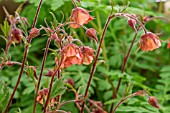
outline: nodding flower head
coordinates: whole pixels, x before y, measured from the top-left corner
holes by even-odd
[[[40,30],[36,28],[32,28],[30,32],[29,37],[30,39],[34,38],[38,36],[40,32]]]
[[[86,24],[92,20],[94,19],[94,17],[90,15],[88,11],[80,7],[76,7],[76,8],[72,10],[71,17],[70,18],[70,22],[74,22],[69,25],[74,28],[79,28],[80,26],[81,25]]]
[[[81,50],[83,54],[83,58],[82,63],[86,65],[89,65],[91,62],[92,64],[92,62],[94,58],[94,53],[93,49],[87,46],[83,46],[82,48],[81,46]]]
[[[11,41],[14,43],[21,43],[22,39],[22,31],[18,28],[13,28],[11,31]]]
[[[67,44],[63,47],[62,51],[63,57],[64,57],[61,65],[60,68],[65,68],[69,67],[74,64],[78,64],[78,65],[82,64],[82,60],[83,56],[81,52],[79,47],[77,45],[70,43],[71,44]],[[57,64],[58,62],[58,58],[56,56],[55,60]]]
[[[146,51],[151,51],[160,47],[161,45],[161,43],[159,37],[154,34],[150,32],[143,34],[140,39],[139,44],[139,48],[143,49],[141,50],[148,52]]]
[[[159,109],[160,108],[158,104],[157,98],[153,96],[150,96],[148,99],[148,103],[154,107]]]
[[[87,34],[85,35],[91,39],[96,40],[94,41],[98,42],[98,39],[96,35],[96,30],[94,28],[91,28],[87,29],[85,34]]]

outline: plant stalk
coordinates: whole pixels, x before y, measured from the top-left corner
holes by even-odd
[[[44,68],[44,67],[46,60],[48,52],[48,50],[51,40],[52,39],[48,38],[45,51],[44,52],[44,56],[43,57],[41,69],[39,78],[38,79],[38,83],[36,89],[36,91],[34,99],[34,104],[33,113],[35,113],[36,105],[36,98],[38,94],[38,92],[40,85],[41,80]]]
[[[7,113],[13,98],[16,91],[20,82],[20,78],[21,79],[24,68],[28,53],[30,42],[31,44],[31,38],[28,38],[28,42],[27,40],[28,45],[27,43],[26,45],[23,58],[21,67],[17,82],[15,86],[11,96],[9,100],[4,113]],[[36,25],[37,20],[38,16],[42,3],[43,0],[40,0],[40,2],[36,12],[33,24],[32,28],[34,28]]]
[[[124,58],[122,67],[121,71],[123,75],[124,72],[126,67],[127,61],[130,55],[131,51],[136,39],[138,32],[140,28],[138,28],[135,34],[129,49],[127,54]],[[116,96],[118,91],[120,87],[120,85],[122,81],[122,77],[120,77],[118,83],[118,85],[117,85],[115,93],[114,92],[112,97],[114,98],[112,99],[116,99]],[[113,108],[114,104],[113,102],[110,109],[110,113],[112,113]]]
[[[88,93],[88,90],[90,86],[92,79],[93,76],[95,71],[97,62],[100,52],[101,46],[102,46],[102,42],[103,42],[106,31],[107,28],[110,22],[114,16],[115,15],[110,15],[107,20],[103,30],[99,45],[97,51],[96,58],[95,56],[94,62],[92,66],[92,68],[90,74],[90,78],[89,78],[87,86],[85,92],[84,97],[86,97]],[[83,113],[84,112],[85,100],[82,104],[81,113]]]

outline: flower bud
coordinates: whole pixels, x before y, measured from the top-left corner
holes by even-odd
[[[44,75],[50,77],[54,74],[54,71],[50,70],[47,72],[48,73]]]
[[[143,19],[143,20],[145,23],[149,21],[150,17],[149,19],[149,16],[145,16]]]
[[[136,31],[136,26],[135,28],[136,22],[136,20],[132,19],[128,19],[128,25],[133,29]]]
[[[32,28],[30,32],[29,37],[30,39],[34,38],[39,35],[40,31],[40,30],[36,28]]]
[[[13,28],[11,31],[11,41],[15,43],[20,43],[22,39],[22,34],[21,30],[17,28]]]
[[[160,108],[158,104],[157,98],[153,96],[150,96],[148,99],[148,103],[154,107],[159,109]]]
[[[7,61],[5,64],[8,66],[13,66],[15,63],[11,61]]]
[[[147,93],[146,92],[145,90],[140,90],[135,93],[137,97],[138,96],[143,96]]]
[[[85,34],[87,34],[85,35],[91,39],[96,40],[94,41],[98,42],[98,39],[96,35],[96,30],[93,28],[89,28],[91,29],[87,29]]]
[[[51,34],[51,38],[50,36],[51,40],[56,40],[57,38],[56,34]]]
[[[66,82],[73,86],[75,85],[75,83],[73,79],[71,78],[69,78],[69,80],[68,78]]]

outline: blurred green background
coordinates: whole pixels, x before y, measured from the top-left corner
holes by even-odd
[[[127,19],[123,18],[117,18],[112,20],[107,30],[104,43],[102,45],[102,51],[98,60],[103,60],[104,62],[98,65],[90,89],[91,99],[100,101],[104,104],[104,109],[108,111],[111,103],[116,102],[121,98],[126,87],[130,84],[133,86],[132,92],[135,92],[139,90],[148,90],[150,93],[158,98],[161,108],[160,110],[155,109],[147,103],[147,98],[143,97],[136,97],[129,100],[121,106],[117,111],[117,113],[170,113],[170,49],[167,49],[167,44],[166,40],[170,37],[170,22],[159,19],[151,21],[146,24],[146,29],[154,33],[159,34],[159,36],[162,41],[162,45],[160,48],[150,52],[146,52],[138,51],[138,46],[137,42],[143,33],[142,29],[139,33],[135,44],[132,50],[131,55],[127,63],[125,74],[121,74],[121,69],[123,58],[126,54],[128,50],[135,33],[127,24]],[[170,12],[167,5],[170,1],[162,2],[155,2],[155,0],[130,0],[130,5],[126,11],[131,14],[135,14],[140,17],[151,16],[149,17],[162,16],[169,19],[170,15]],[[89,28],[91,27],[95,28],[98,33],[98,39],[102,33],[102,29],[110,12],[111,8],[108,0],[81,0],[81,4],[77,2],[77,5],[91,11],[90,14],[96,19],[85,26]],[[64,21],[70,16],[71,12],[74,7],[71,0],[44,0],[44,4],[42,6],[36,27],[40,29],[40,25],[44,25],[44,18],[46,18],[48,23],[53,20],[49,12],[53,12],[59,22],[62,20],[62,12],[64,15]],[[23,113],[30,113],[33,107],[34,87],[33,81],[27,77],[25,73],[24,73],[20,84],[15,96],[9,113],[13,113],[20,108]],[[81,85],[81,93],[84,93],[88,81],[91,64],[90,66],[73,66],[67,69],[62,75],[66,78],[73,78],[76,84],[74,88],[78,89]],[[28,59],[29,65],[38,66],[37,71],[39,75],[42,58],[47,38],[47,37],[41,35],[33,40],[29,52]],[[0,72],[0,80],[4,80],[9,87],[10,92],[13,90],[21,67],[16,65],[11,67],[4,67]],[[14,14],[15,9],[26,0],[1,0],[0,5],[0,23],[2,23],[5,17],[2,6],[6,7],[10,14]],[[36,9],[39,2],[38,0],[31,0],[24,5],[21,15],[27,18],[30,25],[33,21]],[[9,58],[13,61],[21,62],[22,60],[24,48],[24,43],[22,46],[18,45],[10,47]],[[85,31],[81,28],[79,29],[68,29],[68,31],[75,32],[74,36],[82,41],[86,45],[90,46],[96,49],[94,42],[91,42],[85,35]],[[124,77],[118,94],[118,98],[114,101],[112,99],[112,84],[116,87],[119,77]],[[113,0],[114,12],[118,9],[118,4],[121,8],[127,4],[128,0]],[[53,55],[49,53],[45,67],[45,68],[52,69],[55,63]],[[74,104],[69,104],[61,108],[67,111],[71,111],[73,113],[77,113],[78,111]],[[67,93],[63,96],[63,100],[67,100],[74,99],[74,94],[68,90]],[[43,81],[40,87],[48,87],[49,78],[43,76]],[[5,41],[0,37],[0,48],[6,48],[5,47]],[[41,105],[38,105],[37,110],[41,112]],[[3,57],[3,50],[0,49],[0,56]],[[55,49],[53,44],[49,47]],[[48,71],[45,69],[44,74]],[[44,34],[43,30],[40,34]]]

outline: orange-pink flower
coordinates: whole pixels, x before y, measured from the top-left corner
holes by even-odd
[[[74,28],[78,28],[81,26],[79,25],[87,24],[89,22],[94,19],[94,17],[90,15],[88,11],[80,7],[76,7],[76,8],[72,10],[72,13],[70,18],[70,22],[74,22],[73,23],[75,22],[75,24],[71,24],[69,25]]]
[[[88,64],[92,63],[94,57],[94,53],[93,49],[87,46],[83,46],[82,48],[81,46],[81,50],[83,54],[83,58],[82,63],[86,65],[90,65]]]
[[[46,101],[49,90],[47,88],[43,88],[45,89],[40,90],[36,99],[39,103],[43,105],[45,102]],[[51,98],[53,99],[50,99],[49,105],[52,106],[54,106],[54,104],[56,100],[56,98]]]
[[[160,47],[161,45],[161,43],[159,37],[154,34],[150,32],[143,34],[140,39],[139,44],[139,48],[143,49],[141,50],[148,52],[146,51],[151,51]]]
[[[64,57],[61,65],[60,68],[65,68],[69,67],[74,64],[78,64],[78,65],[82,64],[83,55],[80,50],[80,49],[77,45],[70,43],[72,44],[68,44],[63,47],[62,51],[63,57]],[[57,64],[58,61],[58,58],[56,56],[55,60]]]

